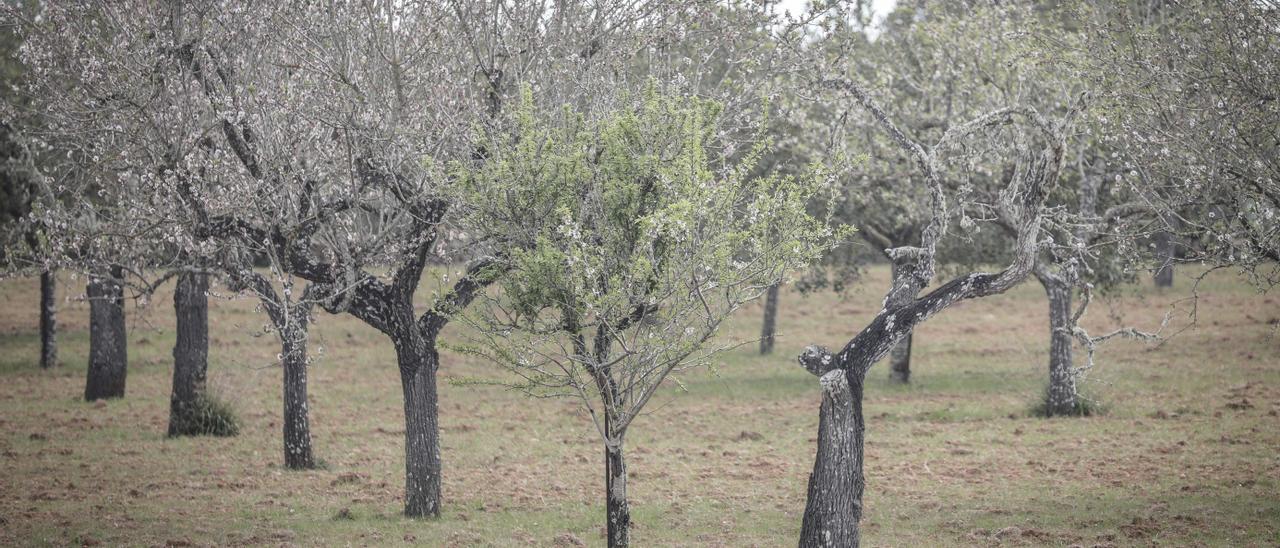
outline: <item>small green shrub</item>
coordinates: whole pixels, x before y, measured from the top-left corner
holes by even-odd
[[[171,419],[173,423],[170,428],[169,436],[193,436],[206,435],[224,437],[239,435],[240,427],[240,421],[231,405],[227,402],[213,395],[206,392]]]

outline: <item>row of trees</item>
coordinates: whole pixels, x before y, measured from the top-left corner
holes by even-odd
[[[883,308],[838,353],[810,346],[800,363],[820,378],[824,390],[800,543],[807,546],[857,546],[862,489],[864,375],[892,353],[891,377],[906,383],[913,327],[961,300],[996,295],[1034,275],[1048,293],[1051,348],[1045,414],[1075,414],[1081,409],[1074,381],[1091,364],[1099,342],[1118,336],[1154,337],[1128,329],[1093,337],[1078,324],[1094,291],[1175,260],[1241,266],[1263,285],[1274,282],[1277,188],[1276,9],[1245,1],[1093,7],[1082,2],[975,6],[920,0],[901,3],[873,33],[863,2],[815,2],[800,14],[767,2],[128,3],[7,5],[3,14],[17,64],[5,65],[5,259],[12,272],[48,276],[47,333],[52,333],[52,273],[61,268],[89,275],[91,350],[86,399],[124,396],[125,293],[145,295],[176,277],[178,315],[170,435],[235,432],[204,389],[208,357],[206,293],[212,276],[258,299],[278,337],[284,378],[284,462],[293,469],[315,466],[307,419],[307,337],[314,308],[353,316],[386,335],[395,349],[405,403],[405,515],[437,516],[441,507],[437,379],[440,335],[461,320],[459,346],[511,372],[512,385],[536,395],[580,400],[595,422],[604,448],[608,542],[628,544],[625,432],[660,386],[732,345],[715,338],[718,326],[745,303],[766,295],[762,352],[772,348],[778,287],[800,270],[810,285],[847,284],[852,233],[893,265]],[[436,279],[426,273],[431,262],[463,266]],[[419,287],[432,290],[425,312],[414,309]],[[1088,363],[1076,367],[1072,347],[1088,349]]]

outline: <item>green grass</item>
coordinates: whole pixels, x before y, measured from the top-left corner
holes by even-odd
[[[38,370],[35,279],[0,282],[0,540],[3,545],[131,544],[299,544],[556,545],[576,540],[602,545],[602,451],[590,421],[572,400],[532,400],[502,388],[440,384],[445,510],[439,521],[402,519],[403,429],[399,382],[390,341],[352,318],[322,315],[312,331],[311,412],[316,454],[326,469],[290,472],[282,467],[280,374],[274,337],[257,335],[265,320],[250,300],[212,300],[210,386],[237,411],[240,436],[166,439],[173,339],[170,294],[157,295],[149,309],[130,309],[128,397],[104,403],[82,403],[88,308],[73,294],[60,303],[60,369]],[[1106,345],[1084,388],[1107,412],[1090,417],[1041,419],[1030,414],[1046,383],[1047,307],[1040,287],[1026,284],[1003,296],[960,304],[920,328],[915,337],[911,386],[892,385],[883,365],[872,370],[866,386],[867,448],[864,538],[868,545],[1274,545],[1280,541],[1280,350],[1278,297],[1258,294],[1231,275],[1219,271],[1202,284],[1198,325],[1157,348],[1127,340]],[[776,354],[761,358],[750,344],[722,357],[714,370],[692,371],[654,400],[627,436],[636,545],[792,546],[797,535],[814,445],[820,388],[793,358],[808,343],[842,346],[880,305],[876,290],[861,289],[844,298],[783,292]],[[1151,330],[1171,303],[1187,295],[1185,275],[1173,292],[1128,287],[1114,309],[1126,322]],[[501,379],[502,373],[487,363],[445,352],[442,377]],[[759,307],[745,310],[726,328],[727,337],[750,339],[759,332]],[[1096,334],[1112,327],[1105,304],[1098,302],[1087,326]],[[863,288],[885,287],[887,272],[873,268]]]

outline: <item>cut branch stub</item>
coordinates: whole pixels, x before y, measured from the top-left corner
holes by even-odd
[[[820,377],[833,370],[838,368],[837,363],[833,355],[824,347],[816,345],[808,345],[798,359],[799,363],[808,371],[813,374]]]

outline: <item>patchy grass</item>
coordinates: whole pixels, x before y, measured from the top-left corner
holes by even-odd
[[[87,346],[87,307],[76,299],[83,284],[65,277],[59,319],[62,368],[39,371],[35,279],[0,282],[0,465],[0,544],[274,544],[327,545],[419,542],[431,545],[601,545],[603,520],[601,449],[589,420],[572,401],[532,400],[500,388],[441,384],[445,511],[440,520],[419,521],[400,518],[403,454],[401,397],[393,351],[384,337],[349,317],[321,316],[313,331],[310,385],[315,448],[326,469],[294,472],[282,468],[280,374],[274,337],[260,335],[265,319],[250,300],[212,301],[210,385],[239,412],[240,436],[166,439],[173,339],[170,294],[158,295],[149,309],[130,308],[129,382],[126,399],[89,404],[81,401]],[[1158,348],[1127,340],[1105,346],[1084,388],[1107,405],[1107,414],[1078,418],[1039,419],[1026,412],[1045,386],[1048,322],[1043,292],[1032,283],[1001,297],[959,304],[917,331],[911,386],[891,385],[886,368],[874,368],[867,384],[868,439],[865,538],[869,545],[1273,545],[1280,541],[1280,307],[1275,296],[1258,294],[1229,274],[1216,273],[1201,286],[1198,325]],[[715,369],[684,375],[685,393],[672,386],[637,420],[628,438],[635,542],[640,545],[791,546],[797,536],[815,440],[819,387],[793,358],[808,342],[838,347],[877,310],[887,271],[874,268],[864,289],[848,296],[783,294],[776,355],[761,358],[751,344],[723,357]],[[1096,333],[1110,328],[1115,318],[1148,329],[1158,325],[1170,303],[1187,296],[1185,276],[1173,292],[1131,287],[1111,307],[1097,302],[1088,327]],[[445,352],[442,377],[501,378],[495,367]],[[752,308],[729,326],[726,334],[747,339],[758,333],[760,308]]]

